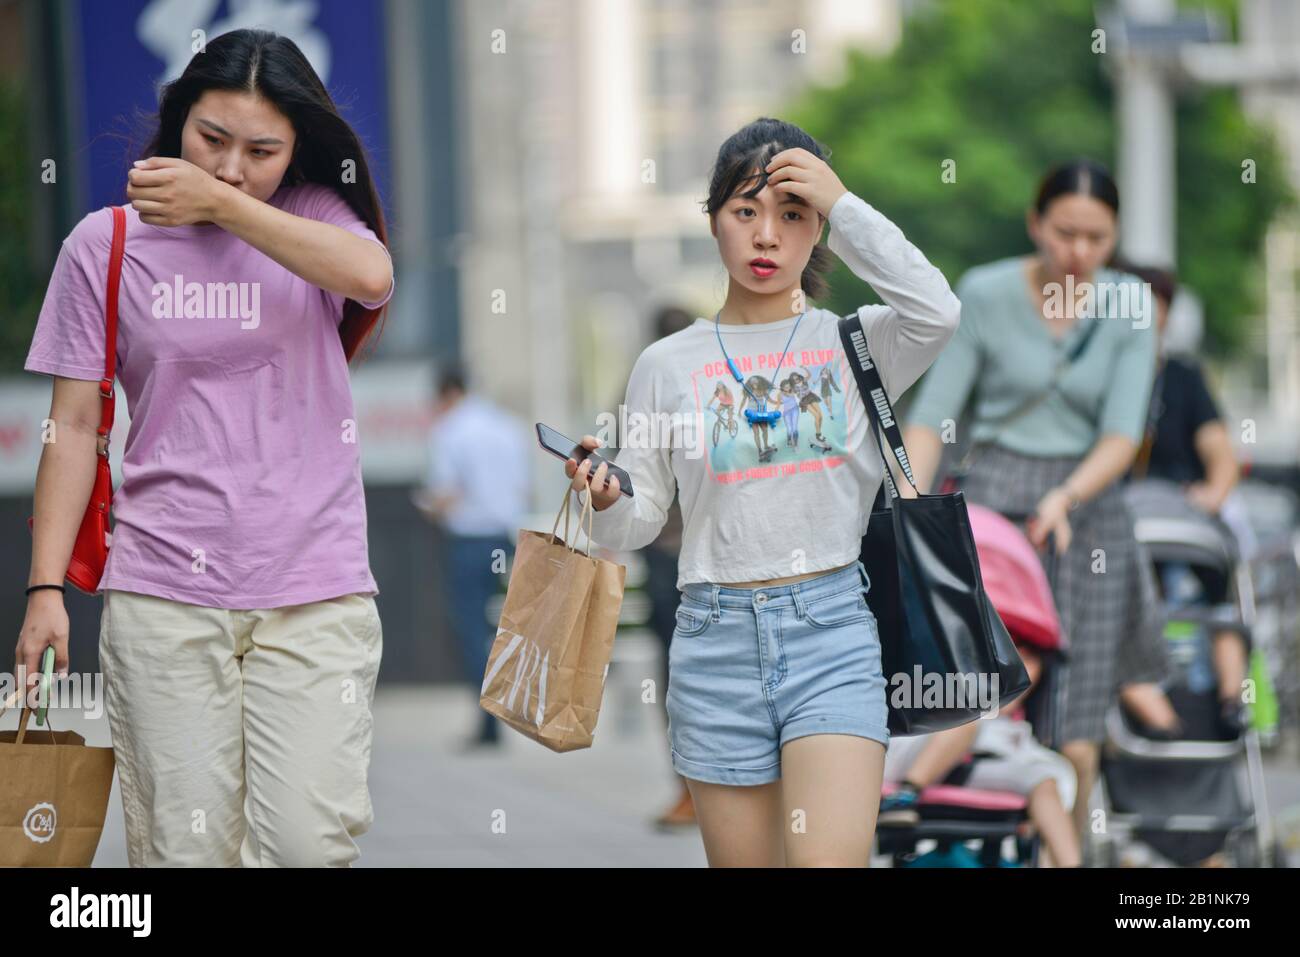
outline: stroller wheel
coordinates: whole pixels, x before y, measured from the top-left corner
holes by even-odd
[[[1117,842],[1108,839],[1105,843],[1102,849],[1102,859],[1099,866],[1107,868],[1119,868],[1121,861],[1120,850]]]
[[[1094,835],[1084,843],[1082,866],[1086,868],[1116,868],[1120,866],[1120,850],[1117,842],[1111,836]]]
[[[1281,841],[1275,840],[1272,845],[1261,853],[1257,832],[1253,829],[1239,832],[1229,838],[1228,851],[1235,868],[1284,868],[1288,866],[1287,853]]]
[[[1271,855],[1272,860],[1266,865],[1275,868],[1286,868],[1290,866],[1289,860],[1286,848],[1281,839],[1274,842]]]

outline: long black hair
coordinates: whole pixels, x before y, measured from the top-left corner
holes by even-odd
[[[386,223],[364,149],[355,132],[343,118],[315,70],[292,39],[262,29],[236,29],[213,38],[190,61],[181,75],[162,88],[156,128],[142,156],[181,157],[182,130],[192,105],[208,90],[241,91],[256,94],[274,105],[294,125],[295,153],[282,181],[282,187],[317,182],[337,192],[386,246],[388,242]],[[347,358],[351,361],[388,309],[368,309],[349,298],[339,330]],[[346,160],[355,162],[355,176],[345,183],[340,173]]]
[[[742,195],[747,198],[755,197],[767,184],[766,166],[777,153],[793,148],[802,148],[823,160],[829,160],[830,150],[818,142],[798,126],[778,119],[763,117],[753,121],[729,137],[720,147],[710,177],[708,197],[703,206],[704,212],[712,216],[716,215],[742,184],[757,175],[758,182]],[[815,300],[826,294],[828,286],[824,277],[832,264],[832,257],[828,248],[819,240],[813,248],[801,277],[801,285],[807,297]]]

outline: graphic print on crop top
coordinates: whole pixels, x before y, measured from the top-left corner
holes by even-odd
[[[690,372],[698,422],[702,423],[707,475],[716,482],[728,483],[765,479],[843,466],[854,421],[846,413],[842,383],[850,372],[842,349],[795,349],[781,356],[775,351],[730,354],[744,378],[744,388],[737,382],[721,356]],[[751,424],[745,419],[745,410],[781,413],[776,422]]]

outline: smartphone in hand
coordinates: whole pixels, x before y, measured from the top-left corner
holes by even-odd
[[[602,463],[607,465],[607,484],[609,476],[617,476],[622,494],[633,497],[632,480],[626,471],[594,451],[589,451],[578,442],[541,423],[536,423],[536,427],[539,443],[543,449],[563,460],[574,459],[580,466],[587,457],[593,459],[589,475],[594,473]]]
[[[37,726],[45,726],[53,681],[55,657],[55,649],[51,646],[46,646],[43,655],[39,688],[38,705],[35,716]]]

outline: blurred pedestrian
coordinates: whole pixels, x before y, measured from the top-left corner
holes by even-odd
[[[682,543],[682,521],[679,497],[674,495],[664,527],[657,538],[641,552],[648,568],[645,588],[651,602],[651,625],[662,645],[659,689],[661,698],[669,683],[668,665],[671,642],[676,623],[675,612],[681,596],[677,588],[678,560]],[[693,826],[696,822],[693,803],[685,780],[679,775],[674,775],[679,791],[673,802],[655,821],[662,828]],[[666,306],[657,312],[654,325],[655,340],[664,339],[689,327],[696,318],[680,307]]]
[[[441,369],[436,386],[435,420],[429,433],[426,512],[442,530],[443,599],[460,651],[466,680],[475,692],[475,709],[480,715],[478,731],[465,743],[468,749],[499,744],[499,720],[477,705],[477,692],[481,688],[496,627],[487,617],[487,605],[508,574],[507,562],[512,552],[512,537],[526,517],[529,487],[528,430],[524,422],[469,389],[464,368],[453,364]]]
[[[956,337],[935,363],[911,409],[905,440],[919,489],[927,491],[939,470],[945,440],[971,398],[971,449],[955,479],[969,500],[1007,514],[1026,516],[1029,539],[1041,549],[1051,540],[1057,556],[1044,556],[1070,648],[1061,730],[1062,752],[1074,764],[1079,787],[1073,815],[1081,838],[1086,834],[1089,796],[1097,775],[1106,711],[1116,699],[1121,643],[1164,651],[1158,637],[1162,625],[1153,574],[1139,546],[1120,483],[1137,454],[1154,375],[1156,347],[1155,324],[1137,278],[1109,266],[1118,238],[1119,193],[1108,170],[1086,158],[1057,165],[1043,178],[1025,221],[1036,251],[969,269],[957,287],[964,315]],[[1157,681],[1167,673],[1166,659],[1153,656],[1138,680]]]
[[[1222,513],[1240,477],[1240,467],[1228,432],[1199,363],[1190,355],[1167,355],[1161,350],[1142,443],[1130,477],[1160,479],[1176,484],[1194,507],[1222,521]],[[1249,662],[1245,638],[1234,628],[1217,628],[1210,637],[1209,654],[1217,687],[1219,728],[1229,739],[1236,739],[1246,724],[1241,690]],[[1182,723],[1162,687],[1155,683],[1126,683],[1121,692],[1121,701],[1155,736],[1176,740],[1183,734]],[[1224,600],[1199,579],[1190,563],[1162,562],[1159,571],[1165,603],[1174,605],[1193,597],[1212,605]],[[1153,267],[1128,266],[1129,271],[1151,285],[1157,306],[1157,331],[1163,339],[1177,285],[1173,272]],[[1225,535],[1233,531],[1224,521]]]
[[[886,759],[885,778],[899,783],[896,791],[881,803],[880,820],[911,824],[921,820],[916,809],[925,788],[946,783],[987,791],[1007,791],[1025,797],[1027,814],[1042,840],[1044,853],[1040,857],[1040,866],[1077,867],[1081,865],[1078,837],[1070,813],[1076,798],[1077,781],[1074,768],[1065,757],[1038,742],[1025,716],[1025,703],[1038,685],[1043,672],[1043,657],[1031,644],[1016,643],[1031,680],[1030,688],[1013,701],[1001,705],[996,716],[935,733],[892,740]],[[974,856],[959,842],[949,849],[932,851],[923,856],[938,858],[952,853],[976,866]]]

